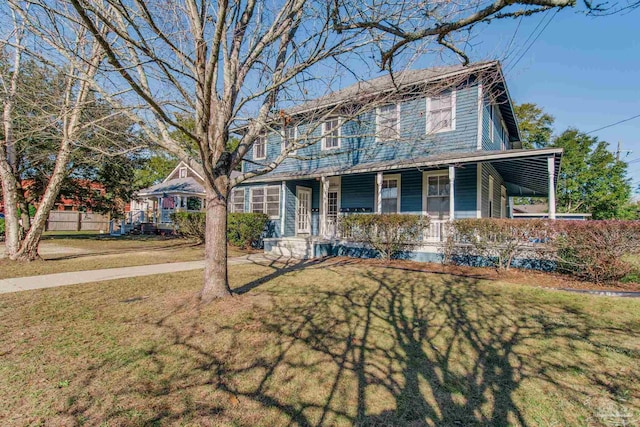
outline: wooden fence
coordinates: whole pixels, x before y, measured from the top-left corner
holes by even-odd
[[[46,231],[99,231],[108,232],[110,219],[108,215],[73,211],[51,211],[46,226]]]

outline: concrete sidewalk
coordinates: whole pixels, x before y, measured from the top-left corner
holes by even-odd
[[[118,268],[79,271],[35,276],[12,278],[0,280],[0,294],[70,285],[144,276],[202,269],[204,268],[204,260],[197,261],[157,264]],[[228,265],[235,265],[259,262],[271,262],[277,259],[268,257],[263,254],[252,254],[228,259]]]

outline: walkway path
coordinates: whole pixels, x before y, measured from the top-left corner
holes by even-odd
[[[170,273],[200,269],[204,268],[204,260],[194,261],[147,265],[127,267],[80,271],[34,276],[4,279],[0,280],[0,293],[6,293],[78,284],[142,276]],[[276,259],[268,257],[263,254],[251,254],[239,257],[229,258],[228,265],[238,265],[265,261],[270,262]]]

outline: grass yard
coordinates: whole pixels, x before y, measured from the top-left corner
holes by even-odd
[[[0,279],[86,270],[144,265],[198,260],[204,258],[204,246],[188,240],[155,236],[133,236],[113,237],[95,234],[65,234],[47,235],[41,244],[40,248],[42,259],[27,263],[18,263],[12,262],[7,259],[0,259]],[[231,257],[245,255],[247,252],[230,246],[227,254]]]
[[[0,295],[0,425],[205,425],[218,426],[337,425],[405,426],[516,425],[637,425],[640,420],[640,300],[584,296],[519,285],[411,270],[409,264],[397,263],[394,268],[340,259],[284,269],[277,266],[246,265],[231,267],[230,278],[242,295],[201,307],[196,303],[201,271]]]

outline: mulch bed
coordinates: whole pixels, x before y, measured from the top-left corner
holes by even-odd
[[[326,260],[330,262],[368,265],[382,267],[400,268],[439,274],[443,273],[458,276],[485,280],[500,281],[545,288],[587,290],[634,292],[640,292],[640,283],[628,283],[620,282],[604,285],[580,280],[558,273],[519,269],[511,269],[507,271],[498,271],[492,268],[474,267],[451,265],[444,265],[437,263],[432,263],[398,260],[387,261],[378,259],[369,259],[337,257]]]

